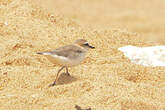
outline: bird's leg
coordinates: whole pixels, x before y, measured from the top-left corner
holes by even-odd
[[[62,68],[58,70],[57,75],[55,80],[51,85],[50,83],[49,87],[52,86],[56,85],[56,82],[58,78],[59,73],[66,67],[64,65]]]
[[[68,71],[68,67],[64,67],[66,68],[66,73],[69,77],[70,75]]]

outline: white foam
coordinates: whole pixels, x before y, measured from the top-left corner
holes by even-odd
[[[139,47],[128,45],[129,46],[125,46],[118,49],[119,50],[123,52],[125,56],[126,56],[130,59],[132,63],[139,64],[145,66],[165,66],[165,46],[160,46],[144,47]]]

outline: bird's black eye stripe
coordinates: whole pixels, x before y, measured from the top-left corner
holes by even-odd
[[[90,46],[88,45],[90,44],[86,43],[83,45]]]

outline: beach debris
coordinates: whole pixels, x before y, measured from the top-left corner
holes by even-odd
[[[118,48],[118,50],[122,51],[126,57],[128,57],[131,61],[132,63],[139,64],[145,66],[154,66],[152,67],[161,66],[165,66],[165,46],[159,46],[143,47],[138,47],[129,45],[127,46],[126,46]]]
[[[78,110],[91,110],[91,108],[86,109],[82,109],[80,106],[76,105],[75,104],[75,108]]]
[[[8,23],[6,20],[4,23],[7,27]]]

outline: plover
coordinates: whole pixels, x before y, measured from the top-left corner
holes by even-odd
[[[75,41],[74,44],[64,46],[56,49],[52,51],[42,52],[36,53],[38,54],[45,55],[48,59],[51,62],[55,64],[57,64],[63,67],[59,69],[57,73],[57,75],[55,81],[51,84],[48,86],[52,86],[56,85],[56,82],[58,78],[59,73],[65,68],[66,68],[66,74],[69,75],[70,75],[68,71],[68,67],[75,66],[81,63],[84,59],[87,52],[89,48],[93,49],[96,47],[94,47],[90,45],[89,45],[87,41],[83,39],[79,39]]]

